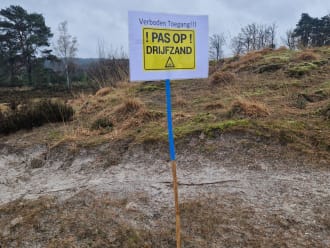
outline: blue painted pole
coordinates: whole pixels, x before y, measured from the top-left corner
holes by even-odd
[[[172,116],[171,95],[170,81],[168,78],[166,81],[166,99],[167,111],[168,133],[168,139],[169,143],[170,157],[172,168],[173,183],[174,197],[175,202],[176,222],[176,246],[177,248],[181,248],[181,231],[179,203],[178,192],[177,174],[176,171],[176,163],[175,158],[176,160],[175,152],[174,137],[173,133]]]
[[[175,151],[174,138],[173,132],[172,117],[171,95],[170,79],[167,79],[166,82],[166,96],[167,114],[168,132],[168,136],[170,155],[170,160],[173,161],[176,159]]]

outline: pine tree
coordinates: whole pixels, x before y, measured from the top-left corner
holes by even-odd
[[[20,65],[20,63],[24,66],[28,77],[28,81],[31,86],[32,83],[32,67],[37,55],[49,55],[52,50],[43,50],[41,49],[50,46],[48,40],[53,36],[49,28],[45,24],[44,18],[41,14],[33,13],[29,14],[26,10],[19,6],[13,6],[13,5],[5,9],[0,9],[0,44],[2,48],[0,51],[2,55],[1,57],[5,58],[11,70],[11,81],[13,78],[15,73],[15,67]]]

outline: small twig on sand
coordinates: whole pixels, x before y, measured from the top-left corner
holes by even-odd
[[[221,181],[208,182],[198,183],[178,183],[178,185],[183,186],[198,186],[209,185],[220,184],[232,182],[237,182],[240,180],[225,180]],[[172,184],[172,182],[168,181],[162,181],[164,182],[159,182],[161,183],[168,184]]]

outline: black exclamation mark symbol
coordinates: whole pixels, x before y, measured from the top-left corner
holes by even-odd
[[[148,32],[146,32],[146,42],[148,42]]]
[[[190,43],[192,43],[192,34],[190,34]]]

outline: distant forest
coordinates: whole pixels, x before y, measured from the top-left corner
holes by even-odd
[[[69,89],[74,85],[83,86],[92,86],[96,88],[112,85],[121,80],[128,80],[128,59],[124,52],[113,52],[107,55],[102,44],[98,44],[99,52],[99,59],[80,59],[76,57],[78,40],[69,34],[67,21],[59,24],[59,36],[56,40],[56,44],[51,46],[50,40],[54,37],[51,29],[46,24],[42,14],[34,13],[29,13],[21,7],[13,5],[0,10],[0,86],[28,86],[39,87],[56,85],[65,87]],[[287,30],[285,38],[282,37],[282,43],[290,49],[300,49],[304,48],[326,46],[330,45],[330,14],[320,18],[314,18],[303,12],[294,29]],[[276,24],[266,25],[252,23],[245,26],[230,42],[233,54],[238,55],[265,48],[276,48]],[[210,58],[216,60],[221,58],[225,38],[217,33],[210,37]]]

